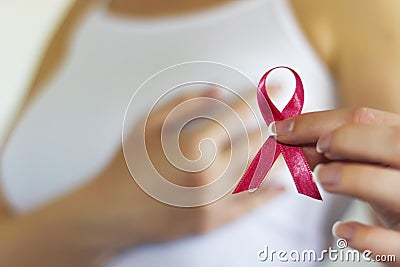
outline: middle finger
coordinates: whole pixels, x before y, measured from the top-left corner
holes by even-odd
[[[372,125],[350,124],[341,127],[328,134],[321,136],[317,143],[317,151],[324,154],[328,158],[333,160],[338,159],[343,159],[357,161],[363,161],[400,167],[400,127],[394,126],[389,127],[381,125]]]
[[[317,179],[323,188],[330,193],[337,193],[352,196],[361,199],[365,201],[383,206],[390,207],[394,210],[400,210],[400,197],[398,193],[398,188],[400,188],[400,172],[396,170],[379,166],[375,166],[366,164],[344,163],[332,162],[334,163],[322,164],[318,165],[315,169],[314,172]]]

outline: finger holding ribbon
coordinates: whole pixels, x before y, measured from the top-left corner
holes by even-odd
[[[280,66],[272,69],[265,73],[258,86],[257,95],[258,104],[263,117],[270,130],[270,135],[258,152],[240,181],[233,193],[237,193],[248,190],[260,187],[265,177],[280,154],[282,154],[292,176],[298,192],[315,199],[322,200],[321,196],[315,183],[313,180],[311,171],[303,152],[300,147],[282,144],[277,142],[272,133],[274,122],[283,120],[300,114],[304,103],[304,89],[299,75],[292,69],[288,67]],[[296,81],[296,85],[294,93],[288,103],[281,112],[276,107],[268,95],[266,88],[266,81],[269,74],[279,68],[287,69],[292,72]]]
[[[400,115],[366,108],[358,108],[354,110],[343,109],[303,114],[287,120],[285,124],[292,124],[292,131],[280,131],[284,129],[277,122],[277,140],[284,143],[297,145],[313,143],[316,147],[316,151],[331,160],[323,164],[319,164],[314,170],[316,177],[323,189],[330,193],[348,195],[362,200],[369,203],[382,223],[382,226],[372,226],[354,222],[336,223],[333,228],[334,235],[346,239],[349,246],[362,251],[369,250],[373,252],[372,257],[379,255],[395,255],[400,259],[400,198],[398,192],[400,185],[400,149],[399,145],[400,139]]]

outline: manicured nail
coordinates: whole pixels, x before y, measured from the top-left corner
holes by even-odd
[[[276,128],[274,120],[273,122],[272,122],[268,125],[268,129],[267,129],[269,137],[270,136],[275,136],[273,137],[277,136],[276,132]]]
[[[330,146],[331,140],[331,135],[327,135],[322,137],[318,140],[318,141],[316,145],[316,151],[319,153],[323,153],[327,152]]]
[[[353,224],[349,223],[345,223],[338,221],[333,225],[332,230],[333,235],[338,238],[342,238],[347,240],[351,240],[353,237],[355,231],[355,227]]]
[[[312,172],[312,178],[315,183],[319,183],[319,181],[317,175],[317,170],[318,172],[317,168],[319,168],[319,165],[317,165]]]
[[[332,229],[332,235],[337,238],[338,238],[337,231],[337,227],[343,222],[339,221],[337,221],[333,224]]]
[[[289,120],[278,121],[274,123],[273,132],[276,135],[281,136],[288,135],[293,131],[294,125],[294,120],[292,119],[287,119]]]
[[[340,175],[340,167],[334,165],[326,166],[323,164],[318,164],[314,169],[313,174],[314,172],[314,178],[322,185],[335,185],[339,181]],[[322,173],[321,171],[322,168]]]

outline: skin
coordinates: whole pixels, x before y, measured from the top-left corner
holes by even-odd
[[[304,114],[285,121],[287,122],[276,122],[277,138],[281,143],[296,145],[313,144],[316,148],[314,154],[322,155],[327,161],[318,164],[314,170],[320,184],[326,192],[345,195],[360,199],[369,203],[382,222],[382,226],[370,226],[356,222],[336,223],[333,230],[336,237],[347,239],[348,245],[360,251],[369,250],[373,252],[372,258],[378,255],[395,255],[398,260],[400,256],[400,200],[398,192],[400,185],[399,157],[400,153],[399,141],[400,137],[400,115],[366,108],[359,108],[354,110],[345,109]]]
[[[142,192],[132,180],[123,158],[122,152],[118,151],[112,161],[88,184],[39,209],[23,215],[15,215],[2,196],[0,203],[0,266],[49,266],[97,266],[102,265],[115,254],[140,244],[151,242],[162,242],[186,236],[210,231],[221,225],[238,217],[278,194],[282,189],[278,188],[267,190],[268,194],[259,190],[253,195],[244,194],[229,196],[212,205],[191,209],[183,209],[167,206],[156,201]],[[338,87],[341,104],[346,107],[368,106],[394,112],[400,112],[398,102],[400,91],[396,88],[400,81],[400,53],[398,48],[400,39],[397,28],[399,18],[395,11],[399,9],[400,2],[396,0],[381,2],[370,0],[340,0],[336,1],[324,0],[292,0],[291,5],[301,27],[320,58],[332,74]],[[55,35],[43,60],[26,101],[27,105],[63,63],[71,34],[89,9],[100,1],[76,1],[58,32]],[[141,15],[151,17],[178,15],[214,7],[227,1],[214,1],[210,0],[192,1],[174,0],[174,5],[166,6],[159,0],[146,1],[132,0],[113,0],[110,5],[110,12],[127,16]],[[155,114],[152,127],[159,128],[158,122],[163,120],[166,112],[180,101],[175,100]],[[304,139],[311,145],[306,150],[316,163],[323,159],[320,154],[316,153],[313,145],[320,136],[315,134],[314,138]],[[221,136],[220,132],[212,130],[213,126],[206,123],[201,126],[198,139],[211,134],[211,138]],[[162,161],[156,145],[152,150],[155,162]],[[184,176],[177,177],[167,167],[164,171],[182,182],[186,180]],[[198,183],[206,183],[209,175],[203,173],[198,178]],[[168,225],[172,232],[158,231],[163,226]],[[186,149],[188,155],[197,153],[188,145]],[[315,123],[314,129],[321,131],[325,128]],[[221,142],[218,147],[224,151],[227,143]],[[327,121],[339,123],[334,117],[339,116],[340,112]],[[244,144],[238,140],[235,145],[240,147]],[[141,203],[142,205],[126,205],[126,203]],[[254,132],[252,140],[257,140],[257,133]],[[186,134],[188,144],[192,135]],[[152,137],[149,143],[157,139],[157,135]],[[311,132],[308,128],[303,133]],[[192,96],[181,96],[185,99]],[[225,160],[222,154],[221,163]],[[240,105],[232,102],[233,106]]]

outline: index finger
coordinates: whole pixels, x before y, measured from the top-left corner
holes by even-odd
[[[281,121],[275,123],[275,127],[278,141],[283,143],[295,145],[304,144],[312,144],[317,142],[320,136],[326,134],[347,123],[372,124],[391,126],[400,125],[400,115],[362,107],[364,108],[350,109],[341,109],[317,112],[307,113]]]

